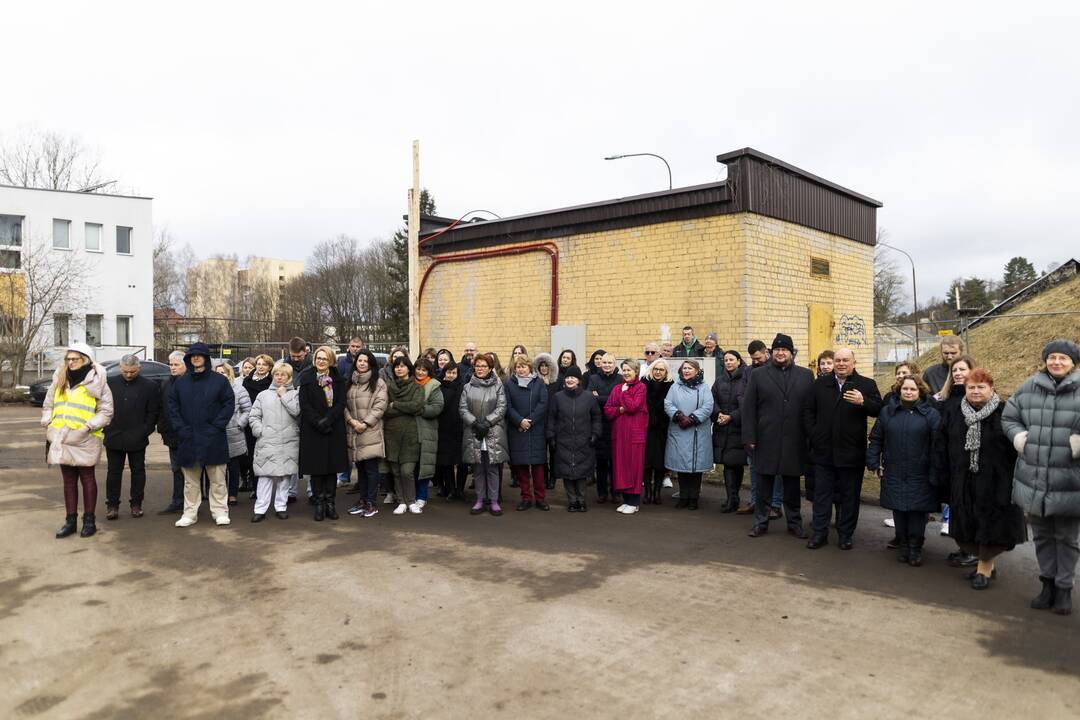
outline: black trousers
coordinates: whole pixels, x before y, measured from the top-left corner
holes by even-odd
[[[597,454],[595,468],[596,488],[598,497],[605,498],[611,493],[612,487],[612,462],[611,458],[606,458]]]
[[[782,475],[783,489],[783,501],[788,528],[801,528],[802,524],[801,511],[801,496],[800,479],[798,475],[792,476]],[[769,514],[772,502],[771,481],[772,476],[759,471],[759,482],[754,517],[755,527],[767,528],[769,524]]]
[[[928,520],[928,513],[916,511],[898,511],[894,510],[893,515],[895,526],[896,537],[905,543],[915,539],[921,539],[925,537],[925,530]]]
[[[827,465],[815,465],[816,483],[813,506],[813,537],[818,538],[828,537],[828,529],[833,510],[834,503],[839,506],[840,512],[837,522],[837,530],[840,541],[852,539],[858,522],[863,474],[863,467],[850,468]]]
[[[679,487],[679,500],[695,500],[699,499],[702,479],[702,473],[689,473],[679,472],[677,476]]]
[[[437,465],[435,471],[435,476],[436,482],[447,496],[463,496],[465,486],[468,473],[468,466],[464,464],[457,465]]]
[[[125,451],[106,448],[107,462],[106,495],[106,506],[119,506],[122,486],[122,477],[126,458],[131,470],[130,496],[130,504],[139,505],[143,503],[146,479],[145,460],[145,449],[137,451]]]
[[[336,490],[337,486],[336,477],[336,473],[331,474],[311,475],[312,494],[316,498],[322,497],[326,500],[332,502],[336,501]]]

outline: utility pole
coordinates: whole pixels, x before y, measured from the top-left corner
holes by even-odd
[[[414,139],[412,147],[412,186],[409,192],[408,221],[408,262],[409,314],[408,318],[409,332],[409,356],[415,361],[420,354],[419,309],[418,302],[419,280],[419,252],[418,245],[420,222],[419,141]]]

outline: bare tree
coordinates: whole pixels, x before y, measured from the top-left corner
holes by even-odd
[[[0,147],[0,183],[22,187],[64,190],[101,191],[116,182],[103,180],[100,170],[100,158],[83,144],[79,139],[51,131],[27,130],[8,138]]]
[[[47,331],[55,315],[72,313],[78,303],[78,299],[92,292],[86,282],[95,270],[95,261],[80,253],[52,253],[45,242],[24,243],[21,255],[21,268],[0,274],[0,365],[10,368],[12,385],[19,383],[28,358],[52,346],[53,342]]]
[[[194,253],[189,244],[180,245],[166,226],[156,228],[153,249],[153,271],[154,275],[153,306],[155,310],[170,308],[183,313],[186,309],[188,272],[195,263]]]
[[[897,315],[900,304],[905,299],[904,286],[904,280],[898,269],[894,260],[885,254],[886,248],[880,245],[875,248],[874,284],[874,323],[882,323],[887,322]]]

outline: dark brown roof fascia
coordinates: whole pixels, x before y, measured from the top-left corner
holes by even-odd
[[[814,183],[875,207],[882,207],[883,203],[877,200],[861,194],[820,177],[777,158],[748,147],[721,154],[716,157],[717,162],[729,165],[741,157],[751,157],[768,164],[780,167]]]

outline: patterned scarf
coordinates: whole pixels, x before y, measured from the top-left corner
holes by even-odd
[[[981,421],[993,414],[1000,404],[1000,397],[994,392],[989,400],[981,409],[977,410],[970,405],[966,397],[961,402],[960,406],[965,421],[968,427],[965,438],[964,449],[970,452],[969,468],[973,472],[979,472],[978,456],[981,445]]]
[[[327,408],[333,405],[333,381],[328,371],[326,374],[317,374],[317,383],[323,390],[325,396]]]

